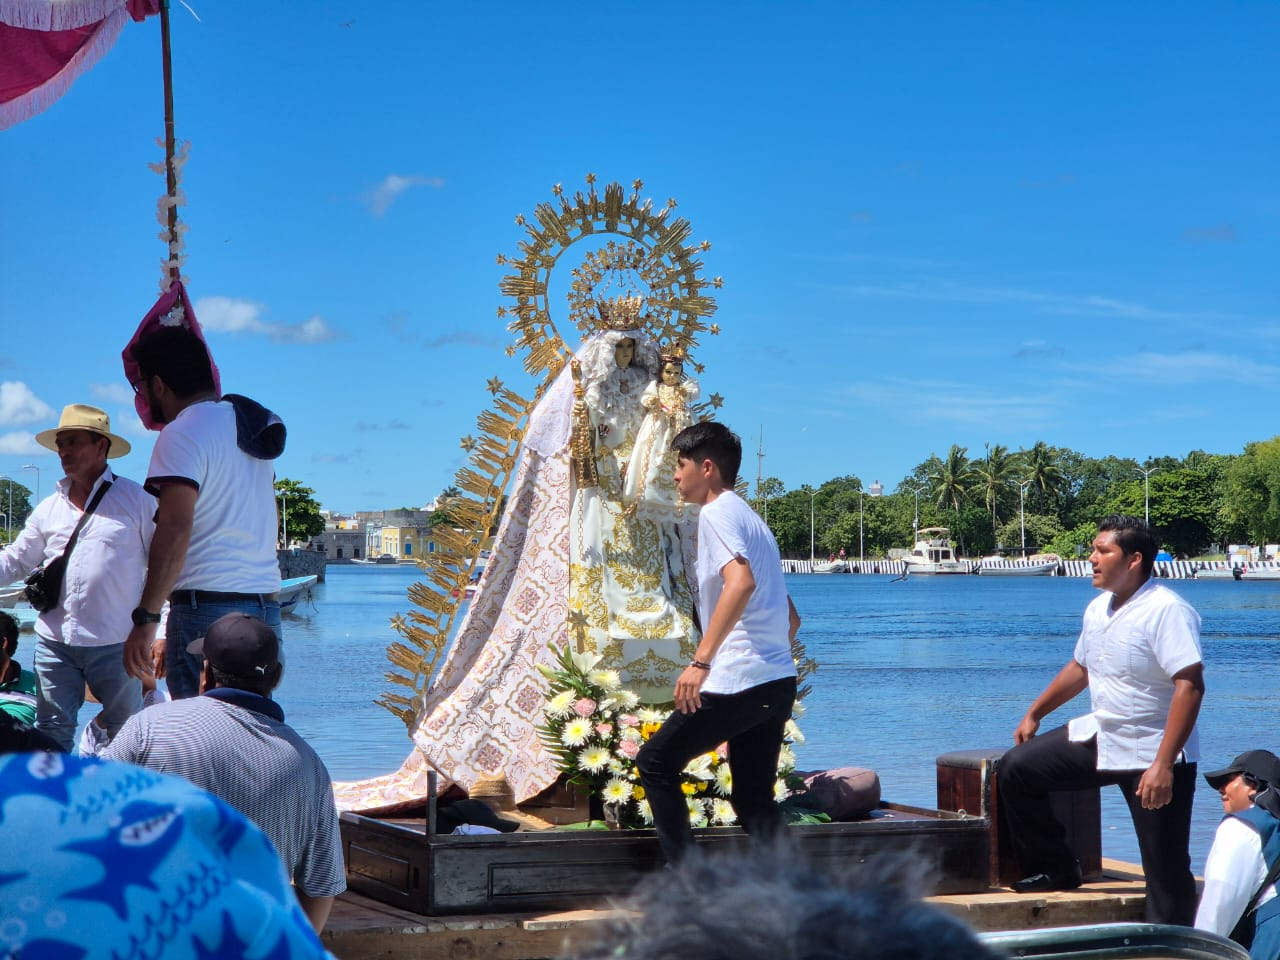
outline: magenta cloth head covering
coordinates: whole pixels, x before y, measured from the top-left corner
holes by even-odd
[[[140,370],[132,352],[135,345],[146,336],[168,326],[180,326],[192,332],[204,345],[209,358],[215,392],[221,397],[220,375],[184,287],[180,281],[174,281],[167,292],[161,295],[142,321],[122,353],[124,372],[127,380],[132,386],[140,377]],[[152,419],[148,402],[142,394],[135,393],[134,400],[136,412],[148,430],[159,430],[163,427]]]

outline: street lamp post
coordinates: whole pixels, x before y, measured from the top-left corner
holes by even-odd
[[[913,519],[913,549],[918,538],[918,526],[919,520],[918,503],[919,493],[923,486],[904,482],[903,486],[913,491],[915,499],[915,505]]]
[[[6,538],[7,542],[12,542],[12,492],[13,480],[7,476],[0,477],[0,478],[6,481],[8,496],[8,504],[6,516]]]
[[[33,464],[23,465],[22,469],[35,471],[37,479],[36,496],[36,505],[40,502],[41,498],[40,493],[40,468],[36,465]]]
[[[282,503],[281,513],[282,529],[282,549],[288,549],[287,528],[287,493],[282,492],[280,496]]]
[[[1026,555],[1025,522],[1025,489],[1035,481],[1029,479],[1028,480],[1018,481],[1020,493],[1020,517],[1021,539],[1021,550],[1022,558],[1025,559]]]
[[[814,525],[814,499],[816,491],[810,490],[811,504],[810,528],[811,538],[811,573],[815,560],[815,548]]]
[[[861,571],[861,566],[864,562],[864,523],[863,500],[863,491],[859,490],[859,562]],[[882,494],[883,487],[876,480],[866,492],[872,497],[878,497]]]
[[[1145,522],[1150,527],[1149,501],[1149,478],[1151,474],[1159,469],[1159,465],[1148,469],[1138,468],[1134,470],[1144,476],[1144,502]]]

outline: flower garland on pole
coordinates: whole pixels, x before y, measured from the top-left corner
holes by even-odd
[[[621,828],[651,827],[653,817],[634,761],[641,747],[661,726],[671,711],[642,705],[634,693],[623,688],[617,671],[599,668],[600,655],[552,646],[558,667],[539,667],[550,684],[539,733],[568,783],[583,786],[600,799]],[[734,825],[737,821],[729,799],[733,786],[724,743],[717,750],[695,757],[683,771],[681,788],[688,805],[691,826],[697,827]],[[796,758],[790,744],[804,741],[794,717],[787,722],[785,739],[779,757],[774,799],[781,802],[804,786],[795,771]],[[803,710],[797,702],[796,717]]]

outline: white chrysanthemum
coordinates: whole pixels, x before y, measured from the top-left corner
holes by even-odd
[[[649,801],[646,799],[641,799],[636,802],[636,806],[637,812],[642,822],[648,825],[653,825],[653,816]]]
[[[588,680],[592,683],[597,685],[607,692],[611,693],[621,688],[621,678],[618,671],[610,669],[595,669],[588,674]]]
[[[774,798],[775,802],[781,802],[790,796],[790,792],[784,780],[777,779],[774,785]]]
[[[687,764],[684,773],[699,780],[710,780],[714,775],[712,769],[712,755],[703,753],[697,756]]]
[[[794,719],[789,719],[785,725],[784,732],[784,736],[790,741],[794,743],[801,744],[806,743],[805,738],[800,728]]]
[[[730,795],[732,791],[732,773],[727,763],[719,766],[715,771],[715,789],[722,796],[726,797]]]
[[[632,783],[620,778],[613,778],[606,784],[602,792],[602,801],[607,804],[616,804],[625,802],[631,798],[633,791]]]
[[[731,825],[736,822],[736,817],[734,809],[729,801],[721,798],[712,799],[712,805],[711,819],[717,825]]]
[[[574,667],[584,675],[589,675],[591,671],[595,669],[601,659],[600,655],[589,651],[582,651],[580,652],[571,652],[570,654]]]
[[[795,753],[788,745],[784,744],[779,751],[778,764],[778,768],[779,772],[788,772],[794,769],[797,761]]]
[[[609,772],[615,776],[622,776],[626,774],[627,770],[627,765],[625,764],[614,755],[609,761],[608,766]]]
[[[580,746],[587,741],[593,730],[593,726],[590,718],[580,717],[574,717],[565,723],[561,736],[561,742],[568,746]]]
[[[690,797],[686,798],[689,817],[690,825],[694,827],[702,827],[707,825],[707,812],[701,800]]]
[[[806,714],[806,709],[801,701],[798,700],[793,703],[792,716],[797,719],[801,718]]]
[[[550,716],[557,717],[569,716],[573,711],[573,706],[576,696],[572,689],[567,689],[550,698],[544,706],[544,713]]]
[[[605,747],[596,745],[584,749],[578,756],[578,764],[580,768],[592,773],[597,773],[604,769],[610,759],[610,751]]]
[[[668,712],[646,707],[638,710],[637,715],[638,719],[643,723],[663,723],[668,716]]]
[[[626,710],[634,710],[639,704],[639,696],[632,691],[623,689],[616,692],[613,698],[621,709]]]

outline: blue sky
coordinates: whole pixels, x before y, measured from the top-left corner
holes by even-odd
[[[700,346],[703,392],[724,394],[722,418],[744,436],[748,477],[762,430],[766,471],[792,488],[849,473],[892,487],[921,460],[958,442],[978,456],[987,441],[1018,449],[1042,440],[1096,457],[1228,452],[1276,434],[1280,376],[1280,137],[1275,119],[1280,8],[1272,3],[598,3],[584,4],[260,3],[189,1],[200,19],[173,5],[177,133],[192,144],[184,175],[190,289],[228,390],[250,394],[283,414],[291,436],[277,473],[313,485],[324,507],[341,511],[425,504],[450,482],[494,374],[526,393],[532,386],[505,348],[497,253],[513,254],[523,234],[513,219],[594,172],[601,182],[642,180],[657,204],[675,196],[697,239],[711,241],[704,274],[724,277],[716,320],[723,332]],[[129,26],[111,53],[45,113],[0,135],[0,471],[32,486],[38,464],[45,494],[61,471],[32,439],[69,401],[99,402],[136,446],[118,470],[141,479],[152,441],[132,417],[118,354],[156,295],[162,248],[155,219],[162,126],[158,19]]]

